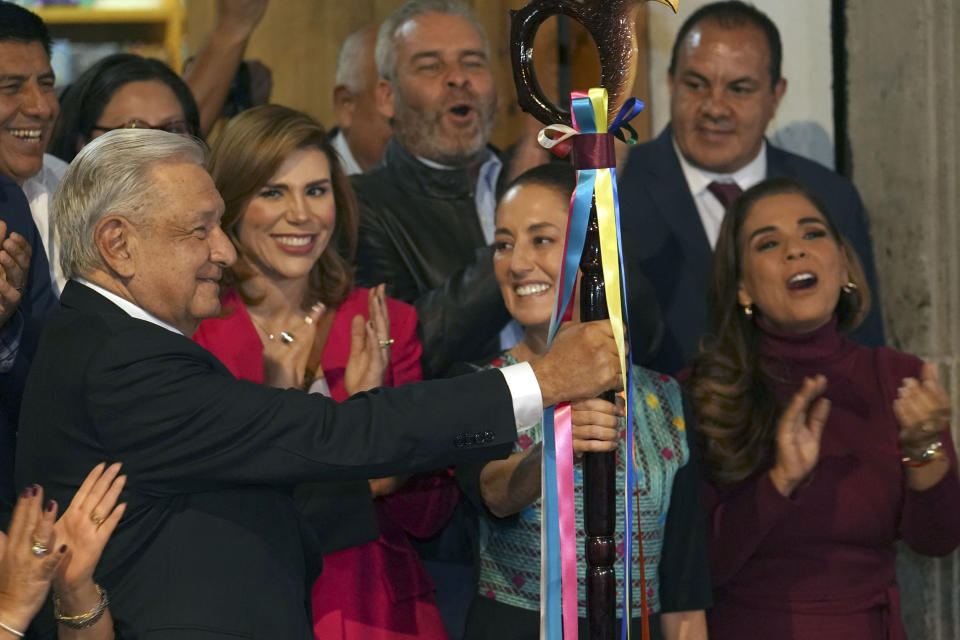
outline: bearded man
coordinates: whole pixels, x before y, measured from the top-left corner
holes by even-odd
[[[365,286],[385,282],[388,294],[417,307],[425,377],[435,377],[457,362],[478,359],[498,350],[497,337],[509,319],[493,274],[492,247],[495,205],[504,173],[498,153],[488,145],[495,121],[497,98],[490,68],[488,43],[481,25],[459,0],[411,0],[392,13],[379,28],[376,48],[378,109],[391,120],[393,134],[380,165],[354,179],[360,210],[357,283]]]

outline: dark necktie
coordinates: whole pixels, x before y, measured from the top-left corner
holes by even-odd
[[[723,206],[726,212],[735,199],[741,195],[742,189],[736,183],[728,182],[721,182],[713,181],[707,187],[710,192],[714,195]]]

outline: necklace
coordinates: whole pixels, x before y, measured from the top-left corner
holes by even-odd
[[[284,344],[290,344],[296,341],[296,337],[292,331],[285,330],[281,330],[277,333],[272,332],[267,330],[256,321],[251,313],[250,315],[251,319],[256,327],[259,329],[262,334],[265,334],[268,340],[273,341],[279,337],[279,341]],[[311,306],[311,313],[319,313],[323,308],[323,304],[318,301]],[[314,318],[309,314],[303,316],[303,322],[308,326],[314,324]]]

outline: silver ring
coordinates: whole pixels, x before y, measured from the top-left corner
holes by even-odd
[[[387,339],[379,341],[379,347],[382,348],[388,348],[396,341],[392,338]]]
[[[34,541],[31,548],[31,552],[36,556],[40,557],[46,555],[48,551],[48,547],[40,541]]]
[[[289,344],[294,342],[295,340],[294,336],[286,331],[281,331],[279,335],[280,337],[280,341],[285,344]]]

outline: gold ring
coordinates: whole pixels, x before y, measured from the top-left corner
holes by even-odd
[[[36,556],[42,556],[46,555],[48,551],[48,547],[43,543],[39,541],[34,541],[31,548],[32,553]]]
[[[90,517],[91,521],[95,523],[95,524],[99,526],[100,525],[105,521],[105,518],[100,517],[95,514],[96,513],[91,512]]]
[[[379,346],[382,348],[387,348],[395,342],[396,341],[392,338],[387,338],[389,339],[379,341]]]

